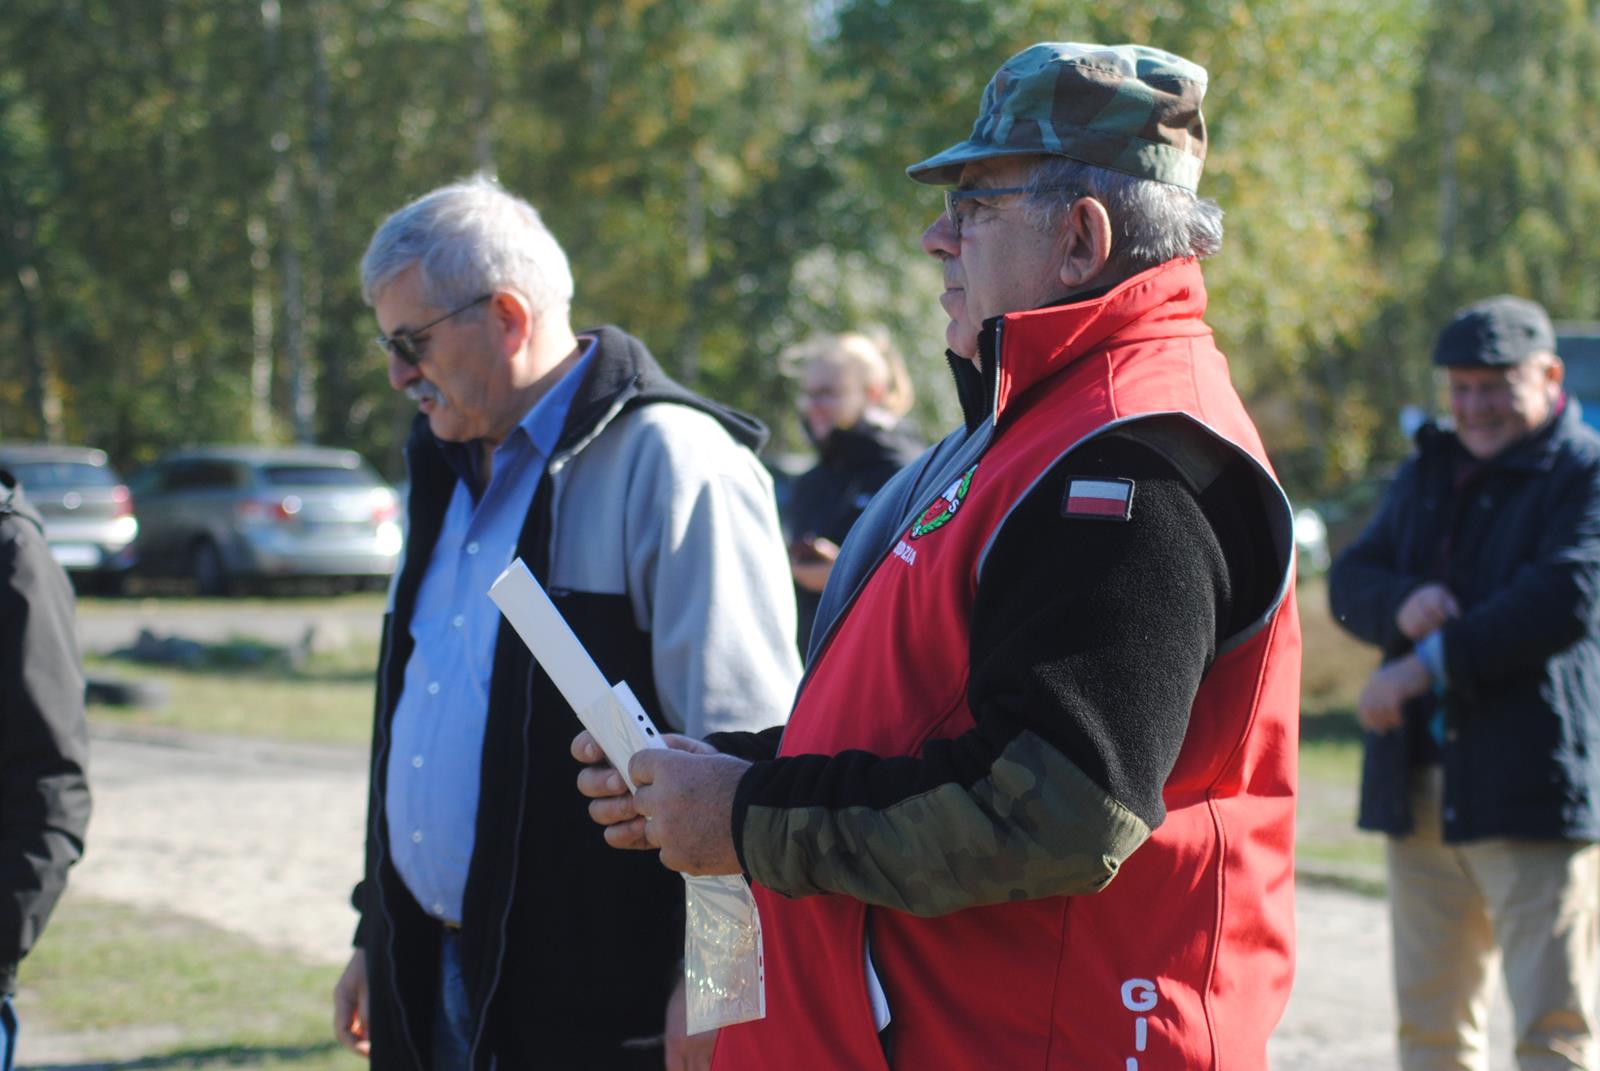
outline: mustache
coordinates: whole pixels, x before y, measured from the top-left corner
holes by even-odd
[[[426,400],[432,401],[436,403],[442,403],[443,399],[439,389],[428,380],[419,380],[405,387],[405,395],[414,401],[420,402]]]

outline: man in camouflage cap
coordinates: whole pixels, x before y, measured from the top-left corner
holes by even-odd
[[[1400,469],[1373,521],[1333,565],[1328,589],[1335,616],[1353,635],[1382,649],[1386,659],[1361,692],[1357,714],[1365,734],[1359,825],[1386,834],[1401,1064],[1408,1071],[1487,1066],[1485,1019],[1495,962],[1500,960],[1513,1013],[1515,1053],[1523,1071],[1598,1067],[1594,1010],[1600,978],[1600,776],[1593,744],[1600,736],[1600,490],[1600,440],[1563,392],[1564,373],[1549,316],[1536,302],[1504,294],[1463,308],[1440,333],[1432,359],[1447,377],[1453,428],[1423,427],[1414,456]]]
[[[765,937],[766,1018],[722,1031],[715,1068],[1260,1068],[1292,976],[1292,842],[1299,641],[1293,598],[1291,514],[1203,318],[1206,294],[1198,260],[1221,245],[1220,210],[1196,195],[1207,140],[1200,110],[1206,72],[1180,57],[1142,46],[1039,44],[1008,60],[988,85],[971,137],[910,169],[911,178],[948,187],[921,245],[942,266],[947,345],[966,422],[880,490],[845,543],[819,607],[807,671],[787,730],[708,737],[717,754],[684,744],[634,757],[635,796],[602,764],[583,771],[578,784],[616,847],[659,848],[664,865],[690,873],[746,873],[755,883]],[[573,754],[596,763],[592,741],[579,736]]]

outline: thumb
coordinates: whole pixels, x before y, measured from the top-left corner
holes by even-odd
[[[628,769],[630,778],[636,787],[640,787],[653,783],[657,756],[657,749],[645,749],[636,753],[631,759]]]

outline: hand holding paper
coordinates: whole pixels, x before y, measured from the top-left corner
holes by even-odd
[[[732,840],[730,819],[734,794],[748,762],[715,752],[710,746],[680,736],[669,736],[668,748],[637,753],[630,763],[630,775],[637,789],[629,796],[619,773],[608,766],[590,765],[578,775],[579,792],[592,799],[589,812],[596,822],[606,827],[606,841],[616,848],[660,848],[663,865],[689,875],[736,874],[740,869]],[[594,764],[600,757],[592,734],[584,733],[575,738],[571,753],[581,762]]]

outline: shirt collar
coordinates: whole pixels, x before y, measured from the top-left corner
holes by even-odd
[[[568,411],[592,359],[597,341],[594,336],[580,336],[579,340],[584,346],[584,351],[572,368],[544,395],[530,409],[518,425],[534,448],[546,459],[554,452]]]
[[[582,355],[560,380],[534,404],[496,449],[496,453],[520,447],[520,442],[524,440],[543,457],[548,458],[554,451],[568,411],[592,359],[597,343],[596,336],[585,335],[578,338],[585,347]],[[475,502],[485,489],[479,476],[480,449],[478,440],[461,443],[439,441],[439,448],[449,466],[471,491]]]

